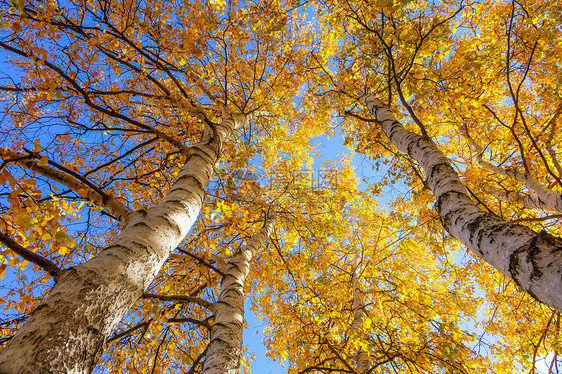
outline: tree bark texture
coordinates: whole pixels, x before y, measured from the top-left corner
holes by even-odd
[[[365,95],[360,100],[375,117],[380,124],[383,131],[398,150],[409,154],[421,165],[425,172],[428,184],[436,199],[436,208],[446,229],[466,246],[484,260],[510,278],[522,289],[538,300],[557,310],[562,312],[562,240],[545,232],[537,233],[524,226],[508,222],[495,215],[482,211],[473,201],[458,175],[444,155],[431,140],[406,130],[396,119],[390,110],[372,95]]]
[[[357,339],[363,339],[363,328],[365,317],[365,313],[364,294],[361,288],[360,277],[359,261],[356,259],[354,269],[352,275],[353,299],[352,305],[353,311],[353,320],[351,328]],[[367,352],[362,348],[360,348],[357,354],[357,372],[361,374],[368,373],[371,367],[371,361]]]
[[[263,227],[257,232],[240,252],[226,261],[223,279],[221,283],[221,291],[218,301],[214,304],[215,322],[211,330],[211,336],[203,368],[203,374],[235,374],[239,373],[240,360],[243,343],[244,292],[244,285],[249,272],[250,264],[257,252],[267,241],[273,229],[273,219],[267,219]]]
[[[244,114],[233,117],[224,117],[222,123],[204,134],[202,141],[191,148],[184,166],[167,196],[159,203],[146,211],[138,211],[131,214],[126,225],[120,235],[98,255],[83,264],[62,271],[46,299],[29,317],[0,355],[0,373],[6,374],[43,373],[90,373],[105,342],[111,335],[123,317],[153,280],[170,254],[188,233],[200,210],[205,190],[219,156],[222,142],[238,127],[244,125],[248,119]]]

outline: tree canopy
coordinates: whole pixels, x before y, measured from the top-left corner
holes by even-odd
[[[286,365],[288,373],[538,373],[537,362],[546,359],[548,373],[560,371],[560,313],[562,309],[562,136],[558,126],[562,109],[561,30],[562,8],[557,2],[392,0],[316,1],[190,1],[92,0],[46,1],[0,0],[0,112],[0,278],[4,279],[1,296],[0,372],[234,373],[251,370],[251,354],[243,349],[244,301],[267,325],[264,331],[268,355]],[[319,139],[339,140],[348,151],[319,165]],[[358,160],[372,170],[361,176]]]

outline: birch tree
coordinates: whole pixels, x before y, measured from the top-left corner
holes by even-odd
[[[126,313],[152,282],[164,263],[189,232],[198,215],[215,165],[233,133],[244,127],[254,110],[268,106],[275,114],[269,89],[277,87],[275,93],[283,94],[298,77],[284,77],[297,53],[298,45],[291,41],[293,29],[283,33],[284,27],[272,29],[270,24],[282,16],[276,9],[261,5],[241,22],[235,12],[245,12],[234,4],[174,4],[110,3],[74,2],[61,7],[54,3],[4,4],[2,15],[3,32],[0,46],[18,72],[4,78],[3,111],[7,119],[2,130],[2,183],[9,183],[9,192],[2,218],[2,241],[10,255],[18,253],[56,278],[48,297],[27,317],[41,295],[20,309],[24,316],[13,321],[13,327],[25,322],[1,353],[0,366],[2,372],[90,372],[104,346]],[[61,208],[77,216],[95,215],[92,221],[84,221],[88,232],[74,234],[59,222]],[[90,230],[101,218],[97,210],[121,224],[110,226],[101,220],[102,230]],[[85,206],[72,201],[87,201],[91,213],[82,213]],[[263,10],[274,18],[267,19],[257,15]],[[185,20],[184,13],[190,11],[193,17]],[[19,262],[20,272],[27,264]]]
[[[361,333],[364,327],[365,315],[365,307],[364,292],[363,292],[360,278],[362,272],[360,266],[361,262],[359,256],[357,255],[354,261],[354,267],[351,272],[351,284],[353,291],[352,295],[353,297],[352,303],[353,319],[351,325],[352,331],[356,333],[359,339],[363,338]],[[359,374],[368,373],[372,366],[368,351],[365,348],[361,347],[357,354],[357,370]]]
[[[0,236],[3,244],[0,274],[19,283],[7,287],[1,343],[8,345],[0,357],[10,357],[36,324],[49,324],[66,331],[56,334],[38,328],[39,334],[83,355],[76,359],[63,349],[29,350],[68,371],[89,372],[102,351],[100,372],[197,372],[226,359],[231,370],[248,369],[248,356],[240,350],[240,307],[219,317],[217,301],[234,295],[219,290],[232,284],[218,258],[237,260],[236,251],[264,220],[256,212],[274,201],[277,236],[254,260],[244,283],[254,311],[269,323],[266,332],[269,356],[289,363],[288,372],[374,371],[427,372],[530,372],[540,357],[559,354],[559,312],[516,290],[515,283],[476,258],[464,256],[445,228],[529,290],[555,307],[560,278],[546,289],[536,281],[557,275],[549,259],[535,250],[525,253],[526,243],[548,251],[559,246],[558,199],[560,188],[559,83],[559,9],[552,3],[397,1],[310,2],[218,2],[113,2],[77,1],[64,4],[10,1],[2,9],[0,47],[10,66],[2,81]],[[311,184],[306,170],[313,166],[315,136],[338,137],[341,133],[347,145],[377,172],[360,181],[349,157],[333,164],[328,192]],[[213,354],[222,320],[237,316],[234,355]],[[481,242],[468,234],[491,223],[507,235],[481,231]],[[86,316],[78,331],[85,346],[72,344],[75,332],[66,328]],[[79,311],[71,317],[53,317],[63,303]],[[480,323],[485,330],[476,337],[465,324]],[[10,358],[3,371],[18,371]],[[486,333],[497,341],[488,352]],[[70,301],[52,302],[75,291]],[[108,281],[93,282],[97,273]],[[364,94],[373,92],[384,104]]]
[[[536,233],[524,226],[509,223],[494,215],[482,211],[472,200],[469,194],[445,156],[429,139],[405,130],[388,109],[370,94],[361,98],[362,102],[375,117],[390,140],[400,151],[409,153],[421,165],[427,176],[426,183],[433,192],[437,201],[436,208],[446,229],[456,238],[505,275],[514,280],[519,287],[539,300],[559,311],[562,310],[562,302],[559,291],[562,287],[562,255],[558,252],[562,244],[562,240],[547,233]]]
[[[337,36],[326,42],[336,57],[334,66],[319,58],[313,65],[323,76],[318,85],[323,95],[318,105],[335,109],[342,115],[341,127],[345,135],[345,142],[357,152],[363,153],[378,172],[388,171],[382,180],[371,182],[371,191],[375,194],[397,185],[407,189],[407,193],[392,200],[388,205],[390,209],[409,213],[413,221],[404,223],[405,227],[431,235],[447,237],[441,218],[429,208],[438,203],[428,187],[427,175],[410,153],[397,150],[372,115],[356,111],[360,98],[370,91],[390,109],[407,130],[427,139],[443,152],[475,205],[485,213],[502,218],[507,227],[522,225],[533,231],[518,227],[533,237],[557,244],[560,236],[559,216],[555,203],[560,193],[557,130],[559,113],[559,70],[554,66],[559,35],[554,31],[557,22],[550,17],[560,11],[548,3],[486,2],[481,3],[451,2],[359,2],[330,3],[329,11],[320,15],[324,26]],[[557,328],[553,326],[558,311],[519,291],[516,282],[494,270],[471,254],[468,261],[473,280],[485,293],[481,309],[488,319],[483,324],[487,333],[504,334],[505,342],[493,349],[497,356],[506,360],[526,350],[532,359],[518,361],[523,365],[534,365],[540,351],[558,355]],[[506,363],[497,366],[496,370],[515,371]],[[457,247],[448,242],[445,251],[455,253]],[[560,282],[558,269],[549,274]],[[511,248],[502,254],[508,257],[516,248]],[[546,264],[557,261],[554,255]]]
[[[219,155],[220,145],[238,126],[247,122],[245,115],[235,118],[229,117],[214,129],[206,133],[201,144],[196,145],[188,154],[186,163],[170,191],[160,203],[146,211],[131,215],[121,234],[99,254],[91,259],[58,275],[54,286],[46,300],[32,313],[23,326],[2,352],[2,370],[9,372],[67,371],[72,372],[86,372],[92,368],[100,349],[127,311],[152,281],[169,254],[182,241],[194,222],[200,209],[205,189]]]
[[[175,267],[176,276],[188,274],[189,278],[205,280],[197,289],[185,290],[165,273],[160,275],[162,282],[154,282],[152,288],[141,296],[145,304],[137,307],[143,320],[139,322],[129,322],[130,327],[123,328],[110,339],[112,345],[104,358],[105,369],[109,371],[135,368],[139,370],[182,370],[192,372],[227,372],[240,369],[243,355],[244,295],[248,287],[246,283],[253,259],[264,248],[273,227],[272,219],[266,219],[261,228],[248,240],[246,244],[230,241],[231,246],[241,246],[230,251],[223,250],[205,260],[198,258],[199,269],[206,264],[218,277],[196,276],[188,271],[191,260],[200,256],[194,254],[193,249],[180,249],[180,254],[173,255],[178,261]],[[136,344],[133,352],[128,352],[127,345],[132,343],[131,338],[143,340],[142,344]],[[219,288],[216,292],[217,297],[213,302],[214,292],[207,292],[214,289],[215,278]],[[194,355],[194,359],[190,360],[188,352]],[[176,347],[182,346],[181,353]]]
[[[205,362],[202,373],[238,373],[240,365],[240,359],[243,343],[244,291],[245,283],[253,259],[259,250],[264,246],[272,232],[273,226],[273,218],[267,218],[265,224],[238,253],[225,261],[223,268],[224,276],[221,283],[221,293],[215,305],[215,321],[210,333],[210,342],[206,352]]]
[[[403,222],[396,214],[387,215],[376,208],[376,198],[364,192],[354,191],[349,182],[341,182],[356,200],[348,206],[320,216],[314,209],[308,208],[311,215],[305,222],[295,222],[295,231],[299,233],[298,245],[293,245],[286,239],[292,236],[279,230],[279,239],[272,241],[273,250],[267,264],[275,271],[263,274],[259,273],[260,295],[254,304],[257,314],[269,322],[266,332],[268,346],[272,355],[290,363],[287,373],[368,372],[402,371],[407,372],[435,372],[441,370],[453,370],[457,372],[485,371],[494,367],[493,362],[473,348],[469,332],[461,324],[476,318],[478,300],[472,293],[470,285],[458,281],[465,276],[464,269],[448,262],[424,245],[429,244],[437,250],[441,243],[412,237],[402,226],[409,218],[405,216]],[[447,272],[437,265],[440,261],[447,262]],[[310,231],[298,230],[304,224],[309,224]],[[323,221],[323,217],[333,223],[329,226]],[[359,267],[356,266],[357,256],[361,259]]]
[[[370,25],[369,20],[356,12],[354,18],[360,27],[366,28],[379,44],[386,55],[389,68],[389,89],[394,87],[405,110],[420,129],[422,136],[415,138],[411,132],[404,132],[400,137],[392,138],[401,127],[383,127],[383,131],[400,151],[406,152],[419,162],[426,175],[425,183],[434,192],[438,211],[444,226],[454,236],[503,273],[509,276],[524,290],[539,300],[558,310],[562,307],[557,295],[561,285],[560,260],[555,248],[559,247],[559,240],[546,233],[537,234],[519,225],[510,225],[480,210],[471,202],[475,216],[463,223],[464,218],[455,216],[465,204],[458,201],[451,203],[450,208],[444,208],[445,198],[455,191],[470,199],[470,193],[462,187],[446,187],[442,190],[445,179],[454,176],[441,177],[432,169],[436,164],[430,164],[418,153],[415,157],[412,152],[419,152],[413,147],[424,147],[429,151],[429,145],[422,145],[433,127],[427,126],[431,121],[431,116],[420,119],[416,113],[416,106],[406,102],[413,87],[407,76],[415,76],[413,65],[417,58],[422,59],[426,49],[431,49],[431,42],[424,48],[423,44],[447,21],[452,20],[463,8],[462,3],[456,12],[442,21],[434,21],[425,33],[421,32],[413,42],[405,41],[418,47],[408,58],[391,49],[389,37],[385,36],[384,30]],[[530,78],[530,83],[525,81],[533,68],[533,58],[543,61],[548,58],[548,52],[534,51],[542,37],[547,40],[548,27],[542,35],[527,36],[528,28],[537,26],[524,16],[520,16],[516,4],[509,6],[509,21],[505,27],[507,31],[507,53],[505,57],[507,86],[506,93],[513,102],[514,110],[512,129],[520,124],[525,130],[533,149],[545,163],[546,171],[550,170],[549,164],[530,131],[526,116],[518,104],[526,86],[531,86],[534,78]],[[534,194],[535,198],[520,199],[529,206],[555,210],[560,193],[545,188],[531,174],[529,167],[525,166],[526,173],[503,169],[482,160],[482,150],[470,136],[466,128],[462,132],[476,152],[479,164],[500,175],[514,178],[525,183]],[[530,55],[522,58],[526,64],[524,68],[512,61],[522,59],[513,51],[525,48],[512,41],[512,33],[517,29],[526,38],[533,38],[536,47],[530,49]],[[524,139],[515,137],[520,147],[523,165],[528,165],[531,150],[525,150]],[[485,241],[493,242],[497,246],[493,255],[486,246]],[[504,123],[485,101],[482,106],[489,109],[499,122]],[[478,232],[478,226],[488,220],[486,231]],[[395,117],[377,117],[378,121],[395,121]],[[550,126],[556,122],[558,108],[549,121]],[[470,117],[454,111],[450,111],[462,118]],[[362,96],[363,104],[370,100],[367,96]],[[547,248],[543,254],[537,248],[542,246]],[[440,153],[441,163],[445,163],[446,158]],[[416,102],[424,99],[424,95],[418,95]],[[555,157],[550,160],[554,165],[558,162]],[[464,38],[463,42],[474,42],[469,38]],[[456,176],[454,182],[463,185]],[[376,113],[372,105],[369,110]],[[467,24],[473,21],[468,17]],[[456,224],[465,225],[462,229]],[[544,275],[544,281],[538,280]],[[437,64],[435,70],[441,69]],[[557,176],[551,173],[556,181]],[[549,137],[548,144],[553,140]]]

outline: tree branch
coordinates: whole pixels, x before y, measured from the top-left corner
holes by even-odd
[[[0,242],[5,245],[8,249],[20,256],[26,260],[38,266],[48,273],[51,277],[55,278],[59,275],[61,271],[56,264],[45,258],[25,248],[8,236],[0,232]]]
[[[61,165],[49,160],[45,164],[40,161],[35,160],[30,156],[2,149],[0,149],[0,156],[7,161],[28,169],[44,176],[65,186],[71,190],[84,197],[96,205],[106,209],[124,225],[127,223],[131,210],[114,197],[107,194],[99,188],[70,170]],[[58,169],[62,169],[63,171],[55,169],[46,164],[51,164],[56,165]]]
[[[204,327],[208,330],[210,331],[212,326],[207,322],[207,320],[212,317],[210,317],[203,321],[187,317],[182,317],[184,318],[171,318],[166,321],[169,323],[190,323]]]
[[[208,309],[214,312],[214,308],[213,304],[205,300],[200,298],[181,295],[160,295],[156,294],[144,293],[141,298],[148,299],[153,299],[161,301],[169,301],[183,303],[193,303]]]
[[[106,341],[106,344],[110,342],[121,338],[122,337],[127,335],[143,327],[147,326],[151,323],[152,319],[151,320],[142,322],[135,325],[128,329],[123,331],[120,333],[114,335]]]
[[[178,247],[179,252],[183,253],[183,254],[192,258],[206,266],[211,269],[217,273],[222,277],[224,277],[224,273],[216,267],[201,257],[194,254],[189,251],[179,248]]]
[[[524,196],[516,192],[510,192],[505,197],[501,197],[501,199],[517,202],[523,206],[533,209],[538,208],[562,212],[562,196],[559,192],[550,190],[542,185],[533,177],[527,173],[522,173],[513,169],[504,169],[484,160],[482,156],[484,152],[483,148],[469,135],[468,128],[465,123],[464,127],[459,126],[460,133],[467,139],[469,144],[475,151],[478,164],[491,171],[504,176],[513,178],[525,184],[536,196],[530,195]],[[514,194],[518,195],[516,198]],[[491,194],[496,195],[496,193]]]

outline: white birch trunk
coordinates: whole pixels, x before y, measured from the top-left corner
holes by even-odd
[[[239,372],[241,352],[243,345],[244,292],[244,287],[251,263],[257,252],[267,241],[273,228],[273,219],[267,219],[263,227],[257,232],[240,252],[225,262],[224,277],[221,283],[221,293],[218,300],[214,305],[215,321],[212,327],[210,341],[206,354],[202,374],[235,374]]]
[[[158,204],[146,211],[140,211],[132,214],[127,225],[113,243],[92,259],[75,267],[64,270],[58,277],[48,297],[29,317],[23,326],[0,354],[0,373],[6,374],[69,373],[90,373],[107,339],[133,304],[142,294],[144,289],[151,283],[170,254],[185,237],[198,215],[207,185],[219,156],[222,142],[238,127],[244,125],[249,117],[239,114],[236,118],[228,117],[211,133],[207,132],[200,143],[193,147],[182,170],[167,196]]]
[[[353,321],[351,326],[352,332],[358,340],[363,338],[363,334],[362,334],[365,316],[364,294],[361,287],[359,276],[359,262],[356,260],[354,269],[352,275],[353,299]],[[370,358],[367,352],[362,348],[360,348],[357,355],[357,372],[360,374],[365,374],[370,370],[371,366]]]
[[[408,131],[399,123],[389,109],[372,95],[365,95],[360,100],[375,117],[390,140],[400,151],[410,154],[423,168],[427,177],[427,184],[433,192],[437,202],[436,207],[445,228],[455,237],[480,257],[514,281],[522,289],[540,301],[562,312],[562,239],[552,236],[545,232],[537,233],[524,226],[507,222],[495,215],[481,211],[471,199],[468,192],[447,159],[431,140]]]

